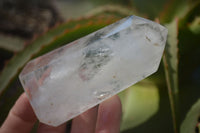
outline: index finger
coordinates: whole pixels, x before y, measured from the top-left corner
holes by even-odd
[[[28,99],[24,92],[18,99],[15,104],[10,111],[7,117],[0,130],[0,132],[5,133],[9,133],[13,132],[18,133],[29,133],[31,130],[33,126],[37,119],[28,100]]]

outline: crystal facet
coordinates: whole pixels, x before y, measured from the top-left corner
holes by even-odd
[[[130,16],[117,22],[64,46],[37,58],[29,62],[24,68],[19,77],[24,89],[37,116],[40,121],[48,125],[57,126],[71,119],[108,98],[127,88],[137,82],[143,79],[156,71],[159,65],[165,45],[167,36],[167,29],[157,23],[135,16]]]

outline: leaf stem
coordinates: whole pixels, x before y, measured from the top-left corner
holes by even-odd
[[[175,102],[176,104],[175,99],[173,96],[173,92],[171,86],[170,80],[168,67],[167,62],[166,55],[164,54],[163,58],[163,62],[165,67],[166,83],[167,82],[168,93],[170,104],[170,105],[172,116],[174,131],[174,133],[178,133],[178,123],[176,115],[178,111],[176,111]]]

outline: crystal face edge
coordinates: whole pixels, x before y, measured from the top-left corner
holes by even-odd
[[[26,93],[29,97],[32,106],[36,114],[40,121],[48,125],[57,126],[70,119],[78,115],[101,102],[114,95],[135,83],[143,79],[156,71],[160,62],[166,41],[167,31],[164,27],[151,21],[135,16],[130,16],[111,25],[106,27],[76,41],[72,42],[70,46],[64,46],[63,50],[57,49],[50,53],[33,60],[24,68],[19,76]],[[59,85],[61,87],[60,91],[68,91],[68,93],[72,93],[77,99],[71,97],[71,99],[75,100],[74,104],[80,104],[77,102],[83,102],[82,105],[72,106],[77,109],[68,112],[69,115],[63,114],[61,107],[57,105],[56,112],[53,113],[49,111],[56,110],[51,105],[50,101],[59,102],[53,97],[56,96],[54,89],[49,86],[49,88],[45,88],[45,83],[49,83],[53,86],[57,82],[42,80],[46,78],[51,77],[55,79],[56,75],[51,74],[55,72],[54,67],[58,67],[60,71],[64,68],[55,65],[51,62],[57,63],[61,63],[55,59],[65,60],[67,63],[61,65],[69,63],[68,55],[73,59],[82,60],[76,64],[78,67],[73,66],[73,62],[67,66],[77,68],[77,77],[72,76],[72,81],[76,86],[70,84],[71,87],[77,91],[79,86],[85,88],[85,92],[79,91],[92,97],[93,99],[84,98],[79,100],[79,94],[69,92],[74,90],[65,90],[66,86]],[[143,64],[140,68],[139,65],[135,64],[136,68],[134,68],[143,70],[142,76],[141,74],[136,72],[131,72],[133,68],[131,62],[134,61],[139,64]],[[123,43],[132,43],[130,40],[141,43],[141,46],[133,42],[133,47],[138,50],[132,49],[131,46]],[[120,44],[129,47],[128,52],[124,52],[123,48],[115,48],[120,46]],[[69,98],[59,101],[63,107],[67,105],[61,102],[66,101],[69,105],[70,95]],[[153,34],[147,32],[146,36],[141,33],[149,29]],[[131,29],[130,35],[125,35],[127,29]],[[70,51],[67,49],[75,50],[75,53],[65,54]],[[153,63],[149,63],[149,59],[157,59]],[[132,74],[126,73],[125,69],[128,69]],[[64,53],[58,54],[57,51],[65,51]],[[134,54],[133,60],[128,56]],[[130,39],[131,35],[138,40]],[[127,66],[120,66],[124,63],[128,63]],[[75,80],[78,76],[77,82],[73,82],[73,77]],[[156,27],[159,32],[153,32]],[[66,54],[65,58],[58,57]],[[164,40],[158,38],[154,39],[156,35]],[[123,68],[123,69],[114,68],[117,66]],[[127,78],[128,82],[124,81],[123,78]],[[55,114],[54,118],[47,115],[51,115]],[[138,32],[139,36],[133,31],[134,30]],[[41,90],[46,89],[46,94]],[[57,77],[63,73],[57,73]],[[141,63],[140,60],[144,60],[144,63]],[[143,67],[144,64],[150,67]],[[113,63],[117,63],[112,67],[111,67]],[[106,85],[102,85],[104,80]],[[65,93],[60,93],[60,95],[65,95]],[[121,61],[116,58],[124,59]],[[41,66],[34,68],[39,64]],[[97,75],[103,76],[97,78]],[[95,92],[92,89],[96,87]],[[126,39],[121,38],[123,35]],[[83,105],[86,107],[79,108]],[[148,22],[150,27],[150,30],[148,27]],[[47,62],[43,57],[47,58]],[[30,66],[30,70],[26,69]],[[122,73],[117,71],[125,71]],[[134,75],[136,78],[130,77]],[[81,51],[80,54],[76,51]],[[64,115],[67,118],[62,118]],[[148,57],[146,53],[150,54]],[[82,51],[79,49],[85,49]],[[121,51],[122,53],[116,53]],[[138,60],[135,56],[138,56]],[[143,56],[146,59],[142,59]],[[108,72],[109,68],[112,68]],[[58,79],[57,83],[60,83]],[[105,89],[106,87],[111,89]],[[39,93],[42,96],[38,96]],[[108,76],[110,73],[111,77]],[[100,78],[102,82],[99,81]],[[24,79],[26,83],[23,82]],[[100,89],[102,87],[102,92]],[[89,91],[86,89],[89,88]],[[129,36],[129,38],[125,37]],[[120,54],[120,56],[116,55]],[[93,64],[89,63],[93,62]],[[88,92],[92,91],[92,93]],[[46,113],[44,113],[46,109]],[[60,117],[62,113],[62,117]]]

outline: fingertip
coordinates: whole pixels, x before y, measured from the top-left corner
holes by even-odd
[[[36,121],[37,119],[35,114],[31,106],[28,98],[26,94],[24,93],[22,93],[20,97],[18,99],[13,107],[10,111],[10,113],[12,113],[25,121],[29,122]]]
[[[97,114],[98,108],[98,107],[96,106],[92,108],[83,113],[75,118],[74,118],[72,122],[72,126],[71,133],[94,133],[96,125]]]
[[[110,98],[99,105],[99,111],[97,121],[96,129],[96,133],[118,133],[120,130],[120,124],[122,111],[122,107],[121,102],[118,96],[117,95]]]
[[[5,121],[2,125],[1,130],[5,131],[6,132],[13,132],[13,131],[17,133],[20,132],[27,133],[25,132],[30,132],[33,126],[37,119],[33,111],[28,99],[24,93],[18,98],[18,99],[10,111]]]
[[[59,126],[55,127],[51,126],[41,123],[40,123],[38,128],[37,133],[65,133],[66,127],[66,123],[63,124]]]

